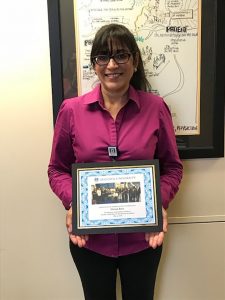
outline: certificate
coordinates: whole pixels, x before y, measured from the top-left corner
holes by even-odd
[[[73,196],[72,203],[72,209],[73,213],[72,220],[73,234],[89,234],[135,232],[155,232],[162,231],[162,206],[160,194],[159,173],[159,167],[158,160],[148,160],[144,161],[116,161],[100,163],[76,163],[72,165]]]

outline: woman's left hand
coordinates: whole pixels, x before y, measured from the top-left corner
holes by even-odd
[[[162,207],[163,224],[163,231],[161,232],[153,232],[145,233],[145,237],[146,241],[150,244],[148,245],[154,249],[155,249],[159,246],[161,246],[163,242],[165,233],[167,232],[168,222],[167,217],[167,213],[165,209],[163,208]]]

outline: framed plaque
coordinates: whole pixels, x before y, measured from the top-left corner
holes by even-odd
[[[120,233],[125,232],[161,232],[163,227],[162,220],[162,206],[160,194],[159,173],[159,167],[158,160],[148,160],[146,161],[118,161],[99,163],[77,163],[72,165],[73,191],[73,198],[72,203],[73,217],[72,221],[74,234]]]

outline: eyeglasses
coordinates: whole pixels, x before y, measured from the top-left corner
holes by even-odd
[[[96,63],[101,66],[107,65],[109,62],[111,58],[118,64],[124,64],[128,62],[130,57],[132,54],[127,52],[123,52],[121,53],[117,53],[113,55],[99,55],[92,57],[92,61],[95,63]]]

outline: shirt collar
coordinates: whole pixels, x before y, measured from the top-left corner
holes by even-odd
[[[103,97],[101,91],[101,86],[99,83],[92,91],[84,95],[84,104],[91,104],[97,102],[101,105],[103,104]],[[128,93],[130,101],[131,99],[137,106],[139,110],[140,108],[140,103],[139,98],[138,91],[134,89],[134,87],[130,85],[129,88]]]

